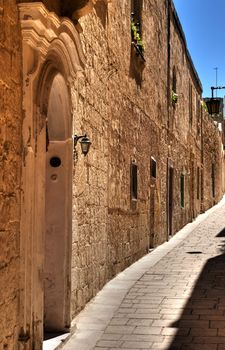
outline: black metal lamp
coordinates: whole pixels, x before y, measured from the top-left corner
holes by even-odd
[[[214,98],[214,93],[213,95],[214,90],[221,89],[225,89],[225,86],[219,87],[213,87],[212,85],[211,89],[212,91],[212,95],[211,99],[207,100],[206,103],[207,108],[210,115],[217,114],[221,113],[220,112],[220,99],[218,98]]]
[[[208,110],[208,113],[211,115],[215,114],[219,114],[220,110],[220,100],[216,98],[212,98],[210,99],[205,102]]]
[[[74,144],[74,149],[76,146],[79,139],[80,141],[78,142],[80,142],[82,154],[84,154],[85,157],[88,153],[91,145],[91,142],[87,135],[86,134],[84,135],[79,135],[81,136],[75,135],[73,136]]]

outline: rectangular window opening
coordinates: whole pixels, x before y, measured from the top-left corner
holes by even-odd
[[[181,208],[184,208],[185,204],[185,192],[184,194],[185,186],[185,178],[184,174],[181,174],[180,179],[180,202]]]
[[[131,7],[132,21],[138,26],[139,34],[141,34],[142,30],[142,5],[143,0],[131,0]]]
[[[197,167],[197,200],[201,199],[200,198],[200,169],[201,168]]]
[[[157,176],[157,164],[156,160],[152,157],[151,156],[150,171],[151,177],[156,178]]]
[[[131,200],[137,200],[137,185],[138,187],[137,180],[137,170],[138,168],[136,164],[134,163],[132,163],[131,166]]]

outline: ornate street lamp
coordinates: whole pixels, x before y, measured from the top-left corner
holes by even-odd
[[[82,155],[83,153],[86,156],[89,151],[91,144],[91,142],[89,138],[88,138],[86,134],[84,135],[79,135],[81,136],[75,135],[73,136],[74,144],[74,150],[77,144],[78,140],[80,140],[79,142],[81,146]]]
[[[212,91],[212,95],[211,99],[210,99],[205,102],[207,106],[208,111],[210,115],[217,114],[219,114],[220,110],[220,99],[218,98],[214,98],[214,93],[213,95],[214,90],[221,89],[225,89],[225,86],[219,87],[213,87],[212,85],[211,89]]]

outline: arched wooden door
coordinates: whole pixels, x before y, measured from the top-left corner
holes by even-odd
[[[46,331],[62,331],[66,329],[70,326],[70,276],[71,270],[70,266],[71,250],[72,210],[72,149],[71,112],[68,91],[64,78],[60,73],[56,73],[51,83],[48,104],[47,116],[46,149],[46,180],[45,184],[46,188],[45,195],[45,243],[44,266],[44,327]]]

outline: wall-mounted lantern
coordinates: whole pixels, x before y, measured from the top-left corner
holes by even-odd
[[[86,134],[84,135],[79,135],[81,136],[75,135],[73,136],[74,144],[74,150],[75,150],[78,140],[80,140],[79,142],[81,146],[82,155],[83,153],[85,157],[89,151],[91,144],[91,142],[87,135]]]
[[[221,89],[225,89],[225,86],[219,87],[213,87],[213,86],[211,87],[212,93],[212,97],[205,102],[207,106],[208,112],[211,115],[215,114],[219,114],[220,112],[220,99],[218,98],[214,98],[214,93],[213,95],[214,90]]]

